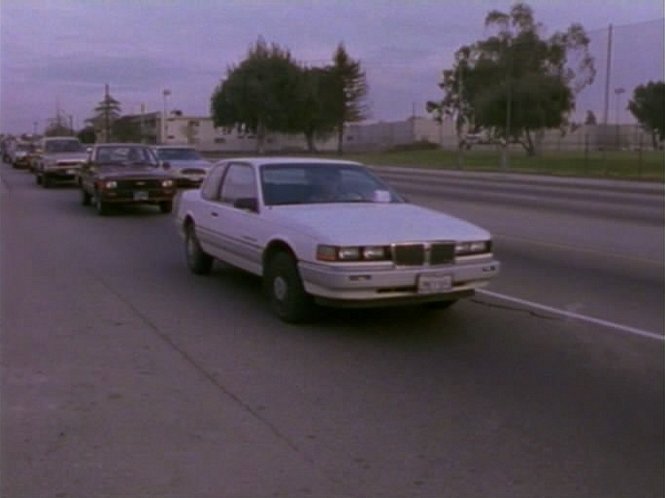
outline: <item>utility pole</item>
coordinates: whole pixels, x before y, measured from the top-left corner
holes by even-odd
[[[167,98],[171,93],[170,89],[164,89],[162,93],[163,93],[163,103],[162,126],[162,132],[161,143],[166,143],[167,139],[167,131],[168,133],[167,124]]]
[[[105,86],[104,109],[104,118],[105,124],[104,122],[105,129],[104,138],[104,142],[107,143],[110,141],[110,117],[109,115],[110,111],[109,107],[110,103],[110,95],[109,86],[108,82]]]
[[[464,148],[466,145],[466,136],[468,133],[468,125],[463,128],[465,119],[463,93],[463,82],[462,59],[459,60],[457,69],[458,75],[458,106],[455,126],[458,140],[457,155],[457,165],[458,169],[464,169]],[[460,137],[463,132],[464,134],[464,138]]]
[[[604,107],[603,124],[606,125],[608,124],[609,112],[609,105],[610,83],[611,71],[612,49],[613,27],[612,23],[609,26],[607,51],[606,70],[605,92],[604,99]]]

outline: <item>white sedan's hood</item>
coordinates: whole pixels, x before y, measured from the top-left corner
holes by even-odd
[[[271,217],[280,224],[297,225],[302,230],[317,238],[320,242],[338,245],[379,245],[402,242],[442,240],[489,240],[491,235],[486,230],[447,214],[411,204],[383,203],[358,203],[354,204],[334,204],[287,206],[272,207]]]

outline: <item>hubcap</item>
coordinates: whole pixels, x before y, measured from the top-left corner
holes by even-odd
[[[283,277],[277,276],[273,281],[273,293],[276,298],[280,301],[284,301],[287,295],[288,287],[287,283]]]

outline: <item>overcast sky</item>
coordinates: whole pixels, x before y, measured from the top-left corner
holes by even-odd
[[[41,131],[58,106],[73,119],[78,129],[103,97],[105,83],[111,84],[111,95],[121,102],[123,113],[139,113],[142,103],[151,111],[163,109],[162,89],[171,89],[167,108],[181,110],[188,115],[208,116],[210,95],[231,64],[239,63],[259,36],[290,50],[295,59],[315,65],[327,64],[339,42],[343,42],[352,57],[360,60],[368,76],[371,120],[400,120],[415,112],[424,116],[425,101],[442,97],[437,85],[442,70],[450,66],[455,49],[485,37],[484,18],[493,9],[508,11],[513,2],[506,0],[174,0],[0,0],[0,131],[15,133]],[[636,84],[663,79],[663,0],[530,0],[537,21],[545,25],[547,35],[564,30],[572,23],[579,22],[590,32],[598,73],[595,85],[578,97],[578,111],[593,110],[602,120],[608,24],[616,25],[611,89],[626,88],[618,101],[611,91],[610,120],[616,119],[616,109],[623,107]]]

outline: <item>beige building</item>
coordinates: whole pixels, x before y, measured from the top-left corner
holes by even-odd
[[[351,124],[347,126],[344,136],[344,150],[381,150],[423,142],[438,144],[443,143],[445,136],[455,132],[451,123],[439,124],[429,118],[413,117],[403,121]],[[166,119],[166,133],[164,143],[173,144],[186,144],[194,146],[202,151],[219,152],[254,152],[257,147],[256,136],[238,129],[228,130],[214,127],[211,117],[195,116],[171,116]],[[270,133],[267,137],[264,145],[266,150],[274,152],[305,151],[307,146],[303,134],[295,134]],[[337,137],[332,133],[329,137],[316,140],[315,144],[318,151],[334,151],[337,147]],[[160,130],[160,126],[151,119],[145,119],[145,130]],[[156,140],[161,142],[157,133]]]
[[[256,136],[240,129],[227,130],[215,127],[210,116],[191,116],[170,114],[165,123],[166,133],[162,141],[162,113],[154,112],[122,117],[132,121],[139,130],[144,143],[158,143],[190,145],[204,152],[254,153],[258,149]],[[441,124],[428,117],[414,116],[401,121],[350,124],[346,127],[343,146],[345,151],[360,151],[387,150],[422,143],[436,144],[445,149],[454,150],[458,148],[458,140],[452,120],[446,120]],[[651,148],[651,137],[637,125],[583,125],[563,133],[559,130],[547,130],[534,137],[538,149],[543,150],[566,150],[570,151],[607,149],[622,149]],[[267,136],[264,146],[266,152],[304,152],[307,148],[303,134],[272,133]],[[330,152],[337,150],[337,138],[335,133],[326,138],[315,140],[317,151]],[[498,148],[498,143],[472,146]]]

